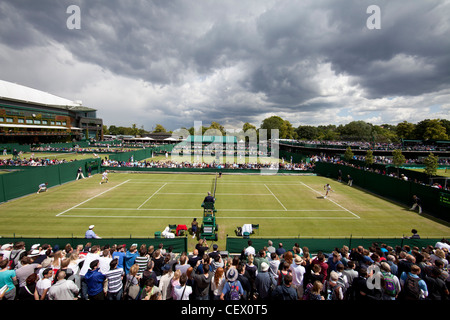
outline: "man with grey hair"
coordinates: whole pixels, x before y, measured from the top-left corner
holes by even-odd
[[[267,252],[268,251],[271,255],[271,253],[275,253],[276,249],[277,248],[273,247],[273,243],[270,239],[268,242]]]
[[[398,274],[398,267],[396,263],[395,262],[395,257],[393,255],[389,254],[386,257],[387,262],[390,267],[391,271],[392,274],[397,276]]]
[[[50,287],[47,295],[50,300],[75,300],[78,295],[79,289],[77,285],[71,280],[65,280],[66,272],[61,270],[58,274],[57,278],[57,282]]]
[[[386,262],[381,262],[380,266],[380,270],[383,277],[382,285],[381,288],[383,296],[383,300],[396,300],[401,290],[401,287],[400,282],[397,276],[391,273],[391,269],[388,263]]]

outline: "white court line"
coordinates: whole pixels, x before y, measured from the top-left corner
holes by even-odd
[[[223,219],[275,219],[280,220],[278,219],[300,220],[316,219],[333,220],[344,220],[355,219],[352,217],[260,217],[252,216],[248,217],[241,216],[237,217],[217,217],[218,220]],[[120,216],[98,215],[64,215],[63,217],[87,218],[121,218],[119,219],[128,218],[152,219],[186,219],[186,216]]]
[[[236,211],[241,212],[239,211],[258,212],[337,212],[348,211],[341,209],[310,209],[312,210],[304,209],[283,210],[271,209],[220,209],[220,211],[232,211],[230,212]],[[197,211],[200,209],[194,209],[184,208],[180,209],[166,208],[145,208],[141,209],[131,208],[107,208],[103,207],[101,208],[73,208],[76,210],[109,210],[114,211],[112,210],[131,211]]]
[[[168,184],[166,183],[162,186],[155,192],[143,203],[137,208],[138,210],[146,203],[155,195],[165,186]]]
[[[130,180],[127,180],[109,189],[102,192],[101,193],[86,200],[58,214],[55,216],[59,216],[63,214],[65,214],[64,213],[76,208],[81,205],[103,194],[120,186],[128,182]]]
[[[287,211],[286,207],[282,204],[280,200],[274,195],[276,194],[273,194],[273,193],[265,183],[264,185],[268,190],[275,198],[280,204],[284,209],[286,211]]]
[[[218,195],[223,196],[221,195],[230,196],[266,196],[271,195],[267,193],[263,194],[246,194],[238,193],[240,194],[230,193],[221,193]],[[159,193],[159,195],[205,195],[205,192],[201,193]]]
[[[327,198],[327,200],[331,201],[333,203],[346,211],[350,213],[357,218],[360,219],[360,217],[356,214],[342,206],[331,199]],[[309,186],[302,182],[300,182],[300,183],[308,188],[313,191],[321,195],[323,194],[321,193],[320,192],[315,190]]]

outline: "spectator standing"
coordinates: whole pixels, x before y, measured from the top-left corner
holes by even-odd
[[[132,244],[126,254],[124,258],[124,268],[125,274],[128,274],[130,269],[135,263],[136,258],[139,254],[139,252],[137,250],[137,246],[136,244]]]
[[[14,284],[15,281],[17,281],[16,272],[17,271],[8,269],[9,260],[5,259],[0,261],[0,289],[7,285],[7,289],[6,291],[3,295],[2,299],[7,300],[14,300],[16,296],[16,288]]]
[[[263,262],[261,266],[261,272],[259,272],[255,280],[255,284],[256,290],[258,293],[258,300],[266,300],[270,299],[270,297],[272,290],[276,285],[276,282],[272,275],[268,272],[269,268],[269,266],[267,263]]]
[[[276,253],[279,257],[283,256],[286,251],[283,247],[283,243],[279,243],[279,245],[277,249],[276,248]]]
[[[112,257],[113,259],[117,258],[118,259],[118,263],[117,268],[125,269],[124,268],[124,260],[126,255],[125,251],[126,249],[126,245],[124,244],[117,246],[117,247],[115,252],[113,252]]]
[[[227,270],[226,275],[226,280],[224,283],[222,292],[220,296],[220,300],[239,300],[243,297],[244,291],[242,287],[242,285],[238,279],[239,274],[237,269],[235,268],[231,268]]]
[[[290,265],[290,269],[292,273],[291,277],[291,281],[289,284],[289,288],[294,288],[297,292],[297,297],[302,297],[303,295],[303,281],[305,273],[305,269],[303,265],[301,265],[305,262],[303,260],[300,256],[296,255],[294,261],[295,262]]]
[[[188,279],[187,275],[183,273],[180,277],[179,285],[178,285],[173,289],[174,295],[174,300],[189,300],[189,297],[192,293],[192,287],[187,285],[187,281]]]
[[[53,279],[53,270],[50,268],[46,268],[43,272],[43,277],[37,282],[36,287],[39,296],[39,300],[46,300],[47,298],[47,294],[49,289],[52,285]]]
[[[39,295],[36,288],[36,284],[39,278],[37,274],[33,273],[26,279],[26,283],[25,286],[19,288],[18,294],[17,295],[17,299],[23,301],[39,300]]]
[[[107,277],[100,272],[99,265],[99,260],[97,259],[93,261],[89,264],[90,269],[87,272],[85,276],[87,287],[87,293],[90,300],[105,300],[105,296],[103,288],[103,283]]]
[[[118,268],[118,261],[117,257],[110,262],[110,270],[104,274],[106,279],[108,280],[107,297],[108,300],[121,300],[123,295],[123,280],[124,272],[123,268]]]
[[[224,268],[220,267],[215,270],[214,274],[214,278],[211,284],[211,288],[213,299],[214,300],[219,300],[221,297],[224,286],[227,280],[225,276],[225,273]]]
[[[78,286],[71,280],[67,280],[65,271],[59,271],[56,281],[49,289],[47,294],[49,300],[76,300],[79,292]]]
[[[282,284],[277,286],[275,290],[273,291],[271,295],[274,300],[288,300],[293,301],[298,300],[298,294],[296,289],[292,285],[293,277],[289,274],[285,276]]]
[[[203,265],[203,274],[196,274],[197,269],[202,261],[198,261],[196,266],[194,267],[192,275],[195,283],[194,290],[194,295],[196,300],[210,300],[211,283],[213,280],[213,273],[210,271],[208,263]]]

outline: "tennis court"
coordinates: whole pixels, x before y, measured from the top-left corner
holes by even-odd
[[[208,191],[215,189],[219,244],[225,246],[226,235],[234,236],[236,228],[245,224],[260,224],[260,229],[252,236],[271,237],[281,236],[286,237],[399,237],[409,235],[412,228],[417,228],[422,237],[441,237],[450,235],[450,227],[408,210],[404,207],[355,188],[324,177],[309,175],[277,175],[273,176],[225,174],[215,182],[216,176],[211,174],[109,173],[109,183],[99,184],[101,176],[95,174],[92,178],[70,182],[50,189],[47,193],[35,194],[1,204],[0,232],[3,236],[54,237],[74,236],[83,237],[88,225],[95,224],[97,234],[105,238],[124,237],[153,237],[155,231],[162,231],[170,224],[183,224],[189,227],[194,217],[201,221],[203,212],[201,204]],[[329,182],[334,190],[325,200],[323,186]],[[189,238],[189,246],[193,247],[197,240]]]

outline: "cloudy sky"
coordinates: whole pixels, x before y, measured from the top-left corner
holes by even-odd
[[[390,123],[395,124],[404,120],[416,123],[426,118],[450,118],[450,2],[442,0],[296,0],[29,0],[1,0],[0,5],[0,79],[24,85],[69,99],[83,101],[83,105],[95,108],[106,125],[138,126],[150,131],[158,122],[169,130],[193,126],[195,121],[202,121],[205,126],[216,120],[227,128],[241,128],[245,121],[259,127],[264,118],[277,114],[295,125],[345,124],[353,120],[364,120],[375,124]],[[370,4],[380,7],[380,29],[369,29],[366,24],[374,12],[366,13]],[[67,13],[69,5],[78,5],[81,30],[67,28],[67,21],[76,22],[73,12]]]

